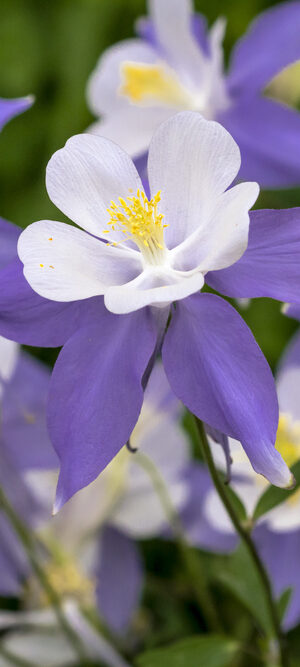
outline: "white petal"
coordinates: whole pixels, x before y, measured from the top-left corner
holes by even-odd
[[[284,413],[290,414],[295,421],[300,421],[300,368],[295,365],[293,366],[284,367],[280,370],[277,382],[277,390],[280,408],[280,410]]]
[[[259,193],[259,188],[258,184],[250,182],[240,184],[228,190],[219,197],[211,214],[207,220],[202,219],[198,229],[180,245],[171,252],[172,258],[172,265],[179,270],[189,270],[199,267],[203,272],[225,268],[238,260],[247,248],[249,227],[249,210],[255,202]]]
[[[171,480],[177,479],[188,464],[190,456],[189,443],[185,433],[181,427],[180,422],[167,412],[163,412],[151,410],[147,402],[143,407],[140,418],[134,430],[130,440],[132,446],[136,448],[151,459],[162,476],[171,483]],[[135,456],[129,457],[130,467],[128,474],[128,484],[127,493],[130,494],[138,490],[145,489],[151,489],[153,486],[149,477],[144,472],[141,466],[135,463]]]
[[[183,74],[188,75],[192,78],[194,84],[200,84],[204,73],[206,59],[192,33],[192,13],[193,9],[191,0],[150,0],[149,4],[150,16],[152,17],[155,27],[155,32],[159,42],[169,61],[177,70],[181,70]]]
[[[109,473],[108,467],[90,484],[82,489],[72,497],[52,519],[51,530],[60,543],[70,552],[76,553],[85,542],[86,539],[91,537],[107,519],[110,515],[111,511],[113,493],[111,477]]]
[[[112,287],[107,290],[105,294],[105,306],[112,312],[116,314],[123,314],[135,311],[148,305],[164,306],[169,303],[185,298],[201,289],[204,283],[203,275],[199,272],[187,277],[176,273],[175,271],[171,272],[164,269],[155,271],[144,271],[137,279],[126,285],[118,287]]]
[[[112,140],[119,145],[134,158],[138,157],[147,152],[149,147],[150,142],[155,131],[163,121],[167,119],[173,113],[173,109],[161,107],[157,108],[151,107],[149,108],[129,105],[125,108],[122,108],[115,111],[102,120],[93,124],[88,128],[87,132],[105,137]]]
[[[154,135],[149,148],[148,170],[151,194],[161,190],[160,212],[164,214],[164,222],[169,225],[165,230],[165,239],[169,250],[181,243],[209,218],[215,206],[216,198],[226,190],[238,173],[240,166],[240,152],[236,143],[229,133],[219,124],[213,121],[207,121],[195,112],[183,112],[174,116],[161,125]]]
[[[88,82],[87,93],[87,98],[88,104],[92,111],[95,115],[108,114],[117,110],[121,107],[123,111],[130,103],[126,97],[120,94],[121,76],[121,67],[124,62],[129,61],[149,64],[157,62],[157,53],[145,41],[138,39],[130,39],[108,48],[100,58],[97,65]]]
[[[93,627],[84,617],[75,601],[70,599],[64,606],[64,611],[70,624],[81,639],[89,657],[93,659],[102,661],[109,667],[130,667],[128,663],[122,658],[111,644],[97,631]]]
[[[47,167],[46,182],[49,197],[58,208],[66,215],[84,229],[94,235],[117,240],[123,240],[124,236],[120,233],[102,234],[110,218],[107,209],[110,205],[111,200],[118,201],[119,196],[125,198],[142,187],[138,173],[130,157],[119,146],[104,138],[87,134],[75,136],[68,140],[64,148],[57,151],[50,160]]]
[[[235,533],[235,529],[227,512],[217,493],[213,487],[208,493],[204,501],[203,510],[205,516],[208,522],[217,530],[230,534]],[[254,510],[257,502],[263,490],[251,480],[246,480],[239,482],[234,482],[232,485],[234,491],[241,499],[246,509],[248,516],[252,516]]]
[[[58,222],[46,221],[41,221],[32,224],[21,234],[18,244],[19,257],[24,264],[24,275],[34,290],[43,297],[57,301],[72,301],[103,294],[107,286],[121,284],[134,278],[141,270],[140,254],[134,251],[111,246],[70,225]]]
[[[1,336],[0,337],[0,393],[2,382],[8,381],[12,376],[14,372],[18,358],[19,354],[19,345],[16,343]]]
[[[134,493],[126,495],[112,516],[111,523],[131,536],[136,538],[151,537],[159,534],[168,523],[165,510],[157,493],[153,488],[143,489]],[[183,507],[187,500],[189,491],[185,481],[180,479],[173,482],[172,486],[168,486],[168,492],[175,510],[178,510]]]
[[[59,633],[57,628],[51,632],[39,631],[22,632],[18,631],[13,633],[4,638],[3,643],[4,648],[17,658],[29,661],[32,667],[40,667],[40,665],[45,665],[45,667],[71,667],[76,659],[76,651],[73,652],[69,644],[63,635]]]
[[[299,530],[300,526],[300,502],[299,491],[296,491],[291,497],[289,501],[281,504],[274,508],[263,517],[267,520],[269,528],[276,532],[281,533]]]

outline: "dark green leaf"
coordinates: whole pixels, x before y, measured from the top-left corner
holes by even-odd
[[[215,578],[232,593],[251,614],[269,636],[272,632],[272,626],[270,617],[261,583],[256,570],[245,546],[242,543],[227,561],[220,572],[216,572]]]
[[[240,645],[235,640],[216,635],[202,636],[192,637],[179,642],[169,647],[155,650],[147,652],[139,656],[136,663],[137,667],[185,667],[189,666],[198,667],[228,667],[232,664],[232,660]]]

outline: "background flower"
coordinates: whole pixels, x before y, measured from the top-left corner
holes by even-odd
[[[239,177],[245,180],[258,180],[262,187],[279,187],[296,185],[299,180],[299,137],[300,120],[297,113],[276,101],[263,96],[264,90],[277,73],[300,58],[299,36],[300,6],[298,2],[290,2],[269,10],[257,18],[244,37],[239,41],[232,54],[228,74],[224,70],[222,45],[225,29],[225,20],[219,18],[207,32],[205,17],[192,13],[191,1],[185,0],[164,2],[149,0],[148,5],[149,18],[144,18],[137,22],[138,38],[112,46],[101,58],[89,82],[87,96],[92,112],[103,117],[88,130],[111,139],[122,146],[135,158],[140,158],[147,151],[153,133],[157,126],[172,114],[184,109],[196,110],[207,118],[217,120],[228,129],[240,146],[242,157],[242,169]]]

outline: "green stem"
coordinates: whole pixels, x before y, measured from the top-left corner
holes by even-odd
[[[215,631],[220,631],[221,627],[210,592],[205,578],[200,567],[199,560],[197,556],[187,543],[184,536],[184,530],[179,517],[174,507],[164,480],[156,466],[149,457],[139,451],[134,454],[135,460],[147,473],[159,498],[165,513],[167,520],[171,527],[176,538],[180,553],[192,583],[192,590],[208,627]]]
[[[288,667],[289,661],[285,639],[281,629],[276,603],[273,598],[272,590],[269,577],[250,534],[240,521],[239,517],[235,510],[227,493],[223,482],[220,477],[214,463],[204,426],[202,422],[195,415],[195,420],[202,449],[204,459],[209,469],[211,477],[219,497],[225,508],[237,532],[247,549],[261,582],[263,588],[273,627],[274,635],[277,640],[279,648],[282,667]]]
[[[19,517],[0,486],[0,507],[4,512],[9,520],[23,547],[32,568],[42,588],[46,594],[55,613],[60,626],[71,646],[76,652],[80,660],[84,662],[86,655],[80,639],[69,622],[64,613],[60,597],[52,586],[44,570],[35,554],[35,539],[26,525]]]

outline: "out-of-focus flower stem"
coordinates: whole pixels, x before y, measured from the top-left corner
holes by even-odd
[[[170,497],[166,483],[155,465],[149,457],[140,451],[134,454],[135,460],[145,471],[149,476],[163,508],[168,522],[171,527],[174,534],[187,572],[191,581],[191,587],[204,619],[209,629],[218,632],[222,629],[208,585],[205,575],[203,574],[199,559],[194,551],[187,543],[184,536],[184,530],[180,518],[173,505],[172,499]]]
[[[84,648],[80,639],[70,624],[64,612],[60,597],[56,591],[52,586],[36,554],[36,542],[34,537],[27,525],[23,522],[15,511],[12,505],[1,487],[0,488],[0,509],[2,509],[8,519],[20,541],[23,547],[33,571],[36,576],[52,607],[56,615],[60,628],[64,633],[72,648],[76,653],[83,665],[87,657]]]
[[[264,592],[273,627],[274,636],[278,643],[281,667],[289,667],[289,658],[287,652],[287,644],[281,628],[277,607],[273,597],[271,585],[267,572],[257,550],[250,533],[241,522],[237,513],[226,492],[224,484],[215,466],[209,443],[203,423],[195,415],[195,419],[203,456],[210,472],[211,477],[216,490],[238,534],[245,545],[251,558],[260,580],[262,588]]]

